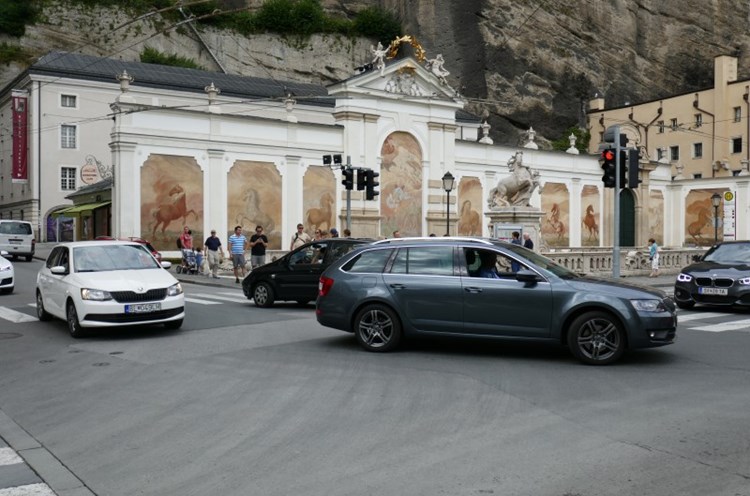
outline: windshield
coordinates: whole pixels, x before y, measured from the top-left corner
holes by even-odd
[[[77,247],[73,249],[73,259],[75,272],[92,272],[126,270],[135,270],[161,268],[160,266],[144,246],[140,245],[99,245],[93,246]]]
[[[750,244],[746,243],[730,243],[728,244],[721,244],[713,247],[707,252],[703,258],[703,261],[707,261],[726,264],[741,263],[743,264],[750,263]]]
[[[580,275],[558,264],[552,260],[533,251],[527,249],[519,245],[504,243],[504,247],[520,257],[529,261],[538,267],[545,270],[562,279],[573,279],[580,278]]]

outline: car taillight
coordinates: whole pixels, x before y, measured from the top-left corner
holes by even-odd
[[[326,296],[332,287],[334,282],[334,280],[325,276],[321,276],[319,280],[319,296]]]

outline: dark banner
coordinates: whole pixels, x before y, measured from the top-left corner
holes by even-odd
[[[12,97],[12,122],[13,126],[12,133],[13,148],[12,167],[12,183],[28,183],[28,116],[27,105],[28,99],[25,93],[14,93]]]

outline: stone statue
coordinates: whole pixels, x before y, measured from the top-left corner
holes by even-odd
[[[447,84],[446,78],[450,73],[449,71],[445,70],[444,65],[445,62],[442,54],[437,54],[434,59],[428,59],[425,65],[427,69],[429,69],[439,79],[442,84]]]
[[[498,183],[496,187],[491,190],[488,199],[488,205],[490,209],[505,206],[522,206],[526,207],[530,206],[529,202],[533,192],[539,185],[539,173],[531,169],[523,164],[523,152],[519,151],[508,160],[508,165],[511,175],[503,178]]]
[[[371,46],[371,51],[373,55],[372,64],[380,71],[380,75],[383,76],[384,74],[385,62],[385,58],[388,52],[388,49],[383,48],[382,43],[378,42],[377,48]]]

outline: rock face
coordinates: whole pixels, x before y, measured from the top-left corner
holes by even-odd
[[[653,99],[712,86],[713,57],[726,53],[740,56],[740,80],[750,40],[746,27],[750,4],[736,0],[662,2],[655,0],[619,0],[608,2],[573,0],[543,3],[508,0],[322,0],[323,7],[331,14],[349,16],[365,7],[378,5],[396,12],[402,20],[405,32],[418,38],[430,58],[441,52],[451,73],[447,81],[469,100],[469,109],[479,115],[488,112],[495,143],[518,144],[522,132],[530,126],[547,139],[559,139],[570,126],[583,124],[587,102],[596,92],[604,96],[608,107]],[[186,25],[168,31],[168,22],[157,16],[127,24],[132,17],[120,10],[72,7],[63,2],[45,7],[44,22],[28,27],[24,38],[0,40],[19,44],[38,57],[52,48],[136,61],[145,46],[192,59],[208,70],[221,70],[197,37]],[[264,34],[247,38],[237,33],[204,28],[199,34],[228,72],[284,80],[294,80],[327,84],[351,76],[355,67],[370,61],[372,40],[352,39],[336,36],[315,36],[305,39]],[[18,64],[0,68],[0,84],[5,85],[23,69]],[[244,0],[249,7],[257,7],[263,0]]]

